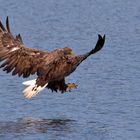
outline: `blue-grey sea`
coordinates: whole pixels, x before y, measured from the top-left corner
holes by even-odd
[[[64,94],[54,93],[47,89],[31,100],[25,99],[22,94],[23,87],[22,82],[36,77],[35,76],[25,79],[11,76],[0,70],[0,140],[140,140],[140,0],[52,0],[0,0],[0,19],[4,24],[6,16],[9,16],[10,20],[11,29],[14,35],[21,33],[25,45],[28,47],[51,51],[51,50],[68,46],[78,55],[89,51],[94,47],[98,38],[98,34],[102,35],[106,34],[106,41],[103,49],[98,53],[90,57],[79,66],[75,72],[65,79],[68,82],[77,83],[78,88]]]

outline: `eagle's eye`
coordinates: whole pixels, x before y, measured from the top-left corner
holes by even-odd
[[[64,54],[67,55],[74,55],[74,54],[71,48],[66,47],[62,50],[64,50]]]

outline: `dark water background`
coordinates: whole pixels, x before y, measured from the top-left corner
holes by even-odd
[[[97,54],[81,64],[77,70],[71,76],[67,78],[67,82],[75,82],[78,84],[78,88],[70,93],[62,94],[53,94],[49,91],[47,89],[30,101],[26,99],[22,96],[22,91],[23,87],[21,84],[24,80],[17,77],[13,77],[0,71],[0,139],[3,140],[77,140],[140,140],[140,0],[134,0],[69,0],[36,0],[32,1],[26,0],[0,0],[0,19],[4,22],[7,15],[10,17],[11,29],[14,34],[21,33],[25,44],[30,47],[33,47],[45,50],[51,50],[62,47],[69,46],[73,49],[76,54],[80,54],[88,51],[93,48],[97,40],[98,33],[102,34],[106,34],[106,42],[104,48]]]

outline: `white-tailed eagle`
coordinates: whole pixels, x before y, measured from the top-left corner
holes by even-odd
[[[105,34],[104,36],[98,35],[98,40],[96,44],[94,49],[93,49],[89,52],[82,55],[80,55],[76,56],[72,51],[72,49],[67,47],[58,49],[51,51],[43,51],[26,47],[23,43],[21,35],[19,33],[15,38],[12,34],[10,30],[8,17],[7,16],[6,23],[6,28],[0,21],[0,62],[2,62],[1,66],[0,64],[0,68],[1,68],[8,73],[12,72],[12,75],[16,75],[21,76],[24,78],[30,77],[28,76],[35,74],[38,76],[35,80],[26,81],[22,83],[26,86],[23,92],[25,97],[29,99],[36,95],[38,93],[45,88],[51,89],[53,91],[61,91],[62,93],[72,88],[74,88],[77,86],[73,83],[65,83],[65,77],[69,75],[73,72],[74,72],[78,65],[89,56],[97,52],[103,47],[105,40]]]

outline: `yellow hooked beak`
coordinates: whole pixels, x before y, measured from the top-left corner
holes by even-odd
[[[71,55],[74,56],[75,55],[73,51],[71,51]]]

